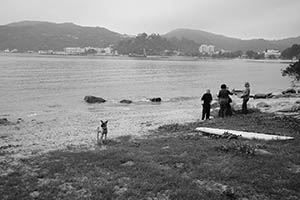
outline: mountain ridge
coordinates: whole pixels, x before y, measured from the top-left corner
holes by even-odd
[[[250,50],[261,51],[267,49],[278,49],[282,51],[287,48],[296,43],[300,43],[300,36],[297,37],[287,38],[276,40],[268,40],[260,38],[258,39],[248,39],[248,40],[229,37],[219,34],[212,33],[200,30],[191,29],[183,28],[178,28],[167,33],[162,36],[169,38],[175,37],[176,38],[184,38],[192,40],[200,44],[210,44],[214,45],[218,49],[224,49],[234,51],[240,50],[245,51]]]
[[[40,21],[36,21],[24,20],[26,21],[15,22],[0,26],[0,50],[11,49],[17,49],[21,52],[31,50],[35,51],[42,50],[63,50],[64,47],[70,46],[75,47],[75,46],[82,47],[86,46],[101,47],[105,47],[111,44],[117,44],[122,40],[123,40],[126,34],[121,34],[99,26],[94,27],[77,25],[71,22],[59,23]],[[193,41],[198,44],[209,44],[214,45],[216,49],[221,49],[233,51],[241,50],[244,51],[250,50],[257,51],[262,51],[266,49],[278,49],[281,51],[295,44],[300,44],[300,36],[281,39],[277,40],[255,39],[250,39],[248,40],[224,36],[226,35],[212,33],[205,31],[194,29],[182,28],[178,28],[160,36],[169,39],[175,38],[180,39],[184,38]]]
[[[50,22],[30,21],[22,21],[0,26],[0,50],[8,49],[17,49],[22,52],[23,51],[34,50],[32,51],[45,50],[63,50],[63,48],[70,46],[77,46],[81,47],[88,46],[102,47],[106,47],[111,44],[115,44],[123,38],[121,34],[114,32],[102,27],[86,27],[67,22],[68,23],[54,23]]]

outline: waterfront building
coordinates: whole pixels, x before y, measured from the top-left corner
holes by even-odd
[[[211,54],[209,55],[214,54],[215,50],[215,46],[211,45],[209,45],[208,48],[208,54]]]
[[[40,50],[39,49],[38,54],[45,55],[52,55],[53,54],[53,50]]]
[[[262,53],[264,53],[264,57],[267,58],[274,58],[278,59],[281,55],[281,52],[279,50],[267,49],[265,49],[267,50]]]
[[[215,53],[215,47],[214,45],[210,45],[202,44],[199,48],[200,55],[201,54],[206,54],[211,55]]]
[[[199,48],[199,52],[202,54],[209,52],[208,51],[208,46],[206,44],[202,44]]]
[[[64,48],[64,50],[65,54],[70,55],[78,55],[84,53],[85,53],[85,49],[84,48],[76,47],[68,47]]]

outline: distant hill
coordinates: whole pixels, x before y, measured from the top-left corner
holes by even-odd
[[[194,41],[199,44],[210,44],[214,45],[218,49],[222,49],[234,51],[240,50],[245,51],[249,50],[260,51],[267,49],[278,49],[282,51],[287,48],[295,44],[300,44],[300,37],[290,38],[278,40],[271,40],[259,39],[245,40],[234,38],[223,36],[224,35],[215,34],[199,30],[183,29],[176,29],[162,36],[168,38],[174,38],[174,37],[179,39],[184,38]]]
[[[106,47],[111,44],[115,44],[119,42],[123,37],[121,34],[111,31],[105,28],[97,27],[85,27],[76,25],[72,23],[64,23],[58,24],[49,22],[31,21],[23,21],[21,22],[11,23],[11,24],[0,26],[0,50],[8,49],[17,49],[21,51],[33,50],[34,51],[51,49],[52,50],[63,50],[64,47],[84,47],[88,46],[99,47]]]
[[[198,30],[184,29],[177,29],[159,37],[155,34],[149,35],[149,38],[145,40],[139,40],[139,38],[131,37],[120,34],[101,27],[87,27],[76,25],[72,23],[56,23],[37,21],[22,21],[0,26],[0,50],[11,49],[17,49],[22,52],[30,50],[36,51],[41,50],[63,50],[64,47],[85,47],[89,46],[96,47],[106,47],[111,44],[115,44],[117,48],[121,53],[138,52],[145,48],[149,53],[156,54],[165,50],[179,50],[186,55],[197,55],[200,44],[212,44],[218,49],[222,49],[234,51],[240,50],[245,51],[249,50],[260,51],[267,49],[278,49],[282,51],[294,44],[300,44],[300,37],[281,39],[283,40],[267,40],[261,39],[245,40],[233,38]]]

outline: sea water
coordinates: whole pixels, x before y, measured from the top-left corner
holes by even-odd
[[[206,89],[210,89],[214,97],[218,92],[221,84],[225,83],[231,89],[242,89],[246,81],[251,84],[251,94],[275,92],[283,90],[290,86],[290,79],[281,75],[281,70],[288,65],[280,62],[255,62],[247,60],[202,60],[182,61],[139,59],[131,59],[119,57],[91,57],[51,56],[0,54],[0,118],[7,118],[12,121],[22,118],[22,122],[14,126],[0,126],[0,146],[11,144],[19,146],[19,152],[51,150],[72,145],[90,145],[95,143],[97,128],[100,124],[100,120],[108,120],[108,137],[113,137],[125,135],[141,135],[164,124],[173,123],[184,123],[198,120],[201,116],[201,105],[200,98]],[[83,101],[85,95],[92,95],[104,98],[107,102],[100,104],[89,104]],[[162,103],[152,103],[148,100],[153,97],[162,97]],[[133,100],[132,104],[122,104],[118,102],[124,99]]]

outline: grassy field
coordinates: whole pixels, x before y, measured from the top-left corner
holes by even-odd
[[[109,140],[105,146],[100,146],[92,151],[80,150],[56,151],[40,156],[22,160],[21,165],[13,166],[11,172],[0,179],[0,199],[73,199],[145,199],[149,200],[184,199],[238,199],[245,200],[282,199],[295,200],[300,198],[300,121],[292,118],[254,112],[247,115],[236,115],[230,118],[206,121],[181,125],[177,124],[165,125],[142,139],[137,139],[126,136],[113,140]],[[225,128],[293,136],[296,139],[289,141],[229,140],[225,138],[217,138],[203,135],[193,131],[198,126]]]

